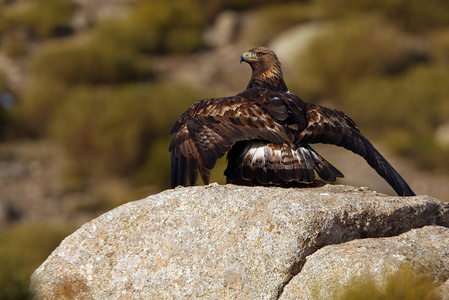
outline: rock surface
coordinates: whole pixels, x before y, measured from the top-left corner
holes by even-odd
[[[428,196],[408,197],[394,197],[378,194],[372,191],[345,186],[325,186],[320,188],[302,189],[226,186],[213,184],[208,186],[183,188],[165,191],[142,200],[123,205],[86,224],[66,239],[33,274],[31,288],[37,298],[51,299],[64,297],[98,299],[126,297],[136,299],[177,298],[246,299],[275,299],[279,297],[292,278],[300,272],[308,256],[327,245],[343,243],[356,239],[394,236],[427,225],[449,226],[449,205]]]
[[[438,226],[427,226],[419,229],[415,229],[395,237],[362,239],[336,245],[330,245],[323,248],[308,257],[307,261],[299,274],[292,279],[286,287],[280,299],[338,299],[347,287],[355,283],[358,278],[368,278],[380,287],[384,286],[388,279],[406,265],[413,273],[431,279],[440,284],[444,284],[449,279],[449,228]]]

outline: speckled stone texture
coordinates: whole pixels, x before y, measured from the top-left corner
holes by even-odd
[[[227,186],[213,185],[183,188],[165,191],[142,200],[125,204],[87,223],[65,240],[33,274],[30,288],[36,299],[74,298],[79,299],[178,299],[198,298],[219,299],[278,299],[292,278],[300,272],[308,256],[327,245],[343,243],[356,239],[394,236],[427,225],[449,226],[449,205],[436,199],[427,196],[407,197],[394,197],[378,194],[372,191],[346,186],[332,185],[307,189]]]
[[[438,226],[427,226],[419,229],[414,229],[395,237],[360,239],[336,245],[330,245],[323,248],[310,255],[300,273],[295,276],[286,287],[280,299],[284,300],[291,299],[340,299],[346,287],[357,282],[357,279],[368,278],[380,287],[384,287],[389,277],[406,266],[414,274],[427,277],[442,285],[449,279],[449,228]]]

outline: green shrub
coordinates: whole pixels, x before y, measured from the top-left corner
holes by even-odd
[[[16,225],[8,228],[0,232],[0,299],[28,299],[28,288],[30,281],[30,276],[34,271],[72,230],[70,227],[60,224],[38,223],[27,223]]]
[[[440,31],[432,36],[432,42],[433,50],[436,62],[437,61],[446,64],[446,66],[449,66],[449,27],[448,29]]]
[[[274,1],[266,0],[200,0],[202,5],[208,8],[208,12],[215,12],[227,9],[238,10],[249,10],[253,9],[260,8],[268,4],[270,4]],[[293,2],[290,0],[277,0],[276,3]],[[296,1],[299,2],[308,2],[308,0]]]
[[[445,0],[431,0],[427,1],[415,0],[408,1],[398,0],[383,0],[379,1],[373,0],[339,0],[335,1],[319,0],[318,3],[331,15],[354,15],[362,13],[373,13],[382,15],[391,22],[406,30],[414,32],[420,32],[449,25],[449,3]]]
[[[363,116],[358,122],[378,129],[384,127],[404,128],[414,133],[428,133],[436,128],[440,124],[446,121],[449,114],[449,103],[447,98],[449,94],[449,86],[447,82],[449,78],[449,71],[446,66],[422,65],[414,68],[402,76],[381,78],[371,78],[360,82],[356,85],[350,87],[344,98],[344,103],[348,113]]]
[[[33,133],[42,135],[47,132],[49,123],[53,118],[56,109],[66,101],[69,92],[78,85],[100,85],[115,84],[145,80],[153,77],[152,67],[148,59],[135,53],[128,49],[102,41],[89,39],[84,41],[77,40],[66,43],[49,45],[38,50],[31,61],[30,74],[31,80],[22,93],[21,107],[27,128]]]
[[[39,78],[43,77],[56,79],[68,84],[112,84],[146,79],[152,74],[151,69],[147,61],[142,57],[124,47],[122,47],[100,40],[89,40],[87,41],[74,41],[69,43],[52,45],[39,50],[34,57],[31,67],[32,76]]]
[[[58,139],[65,147],[70,155],[80,168],[90,173],[129,174],[137,169],[148,159],[147,155],[154,152],[151,148],[162,138],[167,138],[170,127],[186,108],[199,98],[197,94],[189,89],[181,87],[174,89],[168,85],[146,85],[142,84],[103,89],[87,87],[71,90],[67,98],[55,113],[55,117],[51,127],[52,136]],[[168,144],[163,152],[168,154]]]
[[[4,31],[19,30],[17,29],[23,30],[29,35],[39,38],[46,38],[54,36],[59,28],[67,26],[74,10],[73,2],[68,0],[29,0],[7,7],[3,7],[2,20]]]
[[[358,80],[369,77],[393,74],[403,71],[411,64],[416,62],[414,50],[409,48],[405,48],[402,41],[405,37],[393,27],[386,24],[375,18],[364,17],[364,19],[356,18],[334,23],[334,27],[316,37],[310,44],[305,52],[297,60],[297,67],[302,75],[297,81],[298,88],[306,98],[333,97],[338,97],[344,87],[355,85]]]
[[[139,158],[139,153],[143,138],[150,129],[148,107],[145,97],[136,97],[133,93],[125,95],[120,89],[81,87],[76,89],[72,89],[64,101],[54,113],[55,117],[52,123],[52,134],[63,144],[70,155],[78,164],[81,169],[93,173],[103,170],[118,172],[123,172]]]
[[[27,52],[27,47],[24,34],[23,34],[19,32],[14,32],[16,33],[11,33],[4,36],[1,41],[1,50],[7,55],[12,58],[18,58],[21,56],[25,55]]]
[[[138,175],[137,182],[142,185],[147,184],[155,185],[163,189],[170,188],[170,178],[171,174],[170,159],[170,154],[168,150],[168,146],[170,142],[170,138],[168,134],[164,137],[159,137],[154,139],[152,144],[147,153],[145,162],[140,169]]]
[[[434,132],[437,126],[447,121],[449,113],[449,87],[447,83],[449,78],[449,71],[445,65],[417,66],[402,76],[396,77],[389,77],[380,79],[372,78],[360,81],[345,92],[344,101],[344,110],[353,117],[363,130],[369,132],[373,136],[381,139],[395,149],[414,158],[416,162],[420,162],[422,167],[438,167],[443,168],[449,166],[449,152],[438,148],[433,138]]]
[[[386,283],[385,288],[380,288],[373,279],[368,276],[366,276],[354,281],[338,300],[354,300],[358,299],[371,300],[381,300],[385,299],[394,300],[410,300],[414,299],[427,300],[436,300],[441,299],[440,293],[436,290],[437,285],[432,279],[413,271],[408,267],[404,266],[396,272],[386,278]]]
[[[259,13],[261,17],[258,23],[257,29],[250,39],[252,39],[259,44],[266,44],[272,39],[277,37],[279,33],[284,31],[297,24],[309,21],[313,18],[316,17],[313,5],[308,3],[288,2],[286,3],[279,3],[262,6],[259,10]]]
[[[97,33],[101,39],[110,40],[114,44],[120,47],[126,47],[144,53],[166,53],[187,53],[196,50],[201,44],[201,31],[204,24],[204,17],[201,6],[194,0],[188,0],[166,1],[159,0],[155,1],[143,1],[134,7],[126,18],[121,21],[106,21],[98,25]]]
[[[6,130],[10,122],[8,113],[4,107],[0,105],[0,141],[1,141],[6,133]]]
[[[8,84],[6,75],[1,69],[0,72],[0,92],[4,91],[8,89]]]
[[[21,121],[26,131],[31,135],[46,135],[50,123],[58,106],[63,102],[67,94],[68,86],[62,82],[52,78],[44,78],[34,78],[25,89],[22,93],[19,108],[22,116]]]

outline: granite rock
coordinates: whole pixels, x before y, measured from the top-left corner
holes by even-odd
[[[306,262],[300,273],[295,276],[286,287],[280,299],[284,300],[291,299],[339,299],[347,288],[356,283],[368,279],[381,289],[387,285],[388,280],[400,272],[403,268],[407,268],[413,275],[430,279],[441,286],[449,279],[449,228],[438,226],[426,226],[418,229],[413,229],[401,235],[393,237],[360,239],[336,245],[330,245],[320,249],[308,257]]]
[[[130,298],[134,299],[187,298],[278,299],[291,279],[300,272],[308,256],[328,245],[343,243],[356,239],[396,236],[415,228],[431,225],[449,226],[449,205],[428,196],[406,197],[394,197],[380,194],[366,189],[337,185],[328,185],[320,188],[290,189],[267,187],[249,187],[212,184],[208,186],[180,188],[165,191],[142,200],[125,204],[87,223],[65,240],[33,274],[30,288],[36,299],[70,298],[81,299],[99,299]]]

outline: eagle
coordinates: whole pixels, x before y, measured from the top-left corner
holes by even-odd
[[[318,143],[331,144],[345,148],[363,157],[370,166],[401,196],[414,196],[415,194],[405,181],[361,132],[353,120],[341,111],[314,104],[307,103],[289,91],[284,80],[280,61],[272,50],[262,47],[256,47],[242,54],[239,61],[248,63],[252,70],[252,74],[246,89],[235,96],[203,99],[195,103],[175,122],[170,131],[172,138],[169,148],[171,155],[171,187],[193,185],[197,183],[198,171],[205,185],[209,184],[211,171],[217,160],[227,154],[227,167],[224,172],[227,183],[240,185],[292,187],[317,184],[316,174],[325,182],[335,182],[338,177],[343,177],[342,173],[313,149],[310,145]]]

